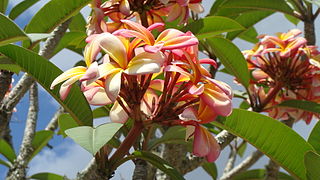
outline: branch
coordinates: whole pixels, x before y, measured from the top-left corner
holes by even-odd
[[[224,170],[224,174],[228,173],[234,166],[236,159],[237,154],[237,150],[235,146],[230,145],[230,151],[229,158],[227,162],[226,166]]]
[[[65,112],[64,108],[63,107],[59,107],[59,108],[54,115],[50,121],[47,125],[45,129],[45,130],[54,131],[57,129],[58,125],[58,120],[59,116]]]
[[[22,180],[26,179],[26,169],[29,161],[33,153],[32,141],[34,137],[36,129],[36,125],[38,114],[39,107],[38,106],[38,91],[37,84],[35,83],[31,86],[29,99],[30,101],[29,110],[28,112],[25,130],[19,154],[14,162],[13,166],[10,169],[8,173],[7,179]]]
[[[224,180],[231,179],[236,175],[248,169],[249,168],[260,159],[263,155],[263,153],[257,150],[257,151],[254,152],[244,160],[237,166],[221,177],[220,180]]]
[[[2,101],[9,89],[12,81],[12,77],[13,73],[5,70],[0,70],[0,85],[1,83],[0,90],[0,102]]]
[[[280,166],[270,159],[269,162],[269,163],[266,167],[266,176],[265,180],[277,180],[278,178],[278,174]]]
[[[104,176],[105,175],[98,173],[103,171],[99,171],[97,163],[95,159],[96,158],[93,158],[86,168],[84,170],[77,174],[77,178],[75,179],[80,180],[94,179],[97,180],[104,180],[108,179],[108,178]]]

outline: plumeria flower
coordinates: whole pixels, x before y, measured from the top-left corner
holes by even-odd
[[[179,24],[186,24],[189,18],[190,10],[197,14],[204,12],[204,9],[202,5],[201,4],[202,0],[176,0],[176,3],[175,3],[169,7],[169,11],[170,11],[168,16],[167,21],[171,22],[181,17]]]
[[[167,29],[160,33],[157,38],[154,38],[153,34],[150,32],[151,30],[163,25],[163,24],[158,23],[153,25],[148,28],[146,28],[139,24],[132,21],[127,20],[123,20],[121,21],[133,30],[126,29],[120,30],[114,33],[125,37],[136,37],[143,42],[141,46],[143,45],[146,52],[150,52],[153,53],[157,52],[161,50],[170,50],[177,49],[194,45],[196,45],[199,43],[196,37],[194,36],[190,33],[184,33],[178,30],[174,29]]]

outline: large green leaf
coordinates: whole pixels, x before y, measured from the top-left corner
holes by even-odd
[[[239,35],[238,37],[243,40],[247,41],[251,43],[255,43],[254,44],[259,42],[258,37],[257,39],[258,34],[255,28],[253,27],[248,28],[246,31],[245,31],[240,34]]]
[[[287,14],[294,15],[294,11],[290,7],[285,0],[227,0],[222,6],[222,7],[231,8],[249,8],[261,10],[269,10],[282,12]]]
[[[0,13],[0,46],[3,45],[11,43],[28,39],[28,37],[13,21],[6,16],[4,14]]]
[[[238,36],[242,33],[245,32],[254,25],[265,18],[269,16],[274,12],[271,11],[248,11],[250,12],[243,13],[236,18],[235,20],[240,24],[246,28],[246,29],[242,31],[238,31],[230,32],[227,34],[227,38],[231,40],[232,40]]]
[[[60,134],[64,137],[68,136],[65,133],[66,130],[69,129],[73,128],[78,126],[77,122],[69,115],[71,114],[61,114],[58,119],[58,121],[59,129],[58,134]]]
[[[15,73],[18,74],[19,74],[19,73],[21,70],[20,66],[19,66],[12,62],[9,58],[2,56],[0,56],[0,69],[4,69]]]
[[[16,18],[22,13],[33,5],[39,1],[40,0],[25,0],[21,2],[14,7],[13,7],[11,11],[10,10],[9,18],[14,19]]]
[[[93,111],[93,118],[100,118],[109,116],[110,111],[113,105],[111,103],[110,105],[106,105],[95,109]]]
[[[307,170],[306,175],[308,179],[309,180],[314,180],[319,179],[320,175],[320,156],[317,154],[311,151],[310,151],[305,154],[305,156],[304,163]]]
[[[16,155],[13,149],[12,148],[4,139],[0,139],[0,154],[1,154],[5,157],[12,163],[13,163],[16,158]]]
[[[44,172],[46,173],[41,173],[35,174],[30,177],[31,179],[42,180],[65,180],[65,178],[63,176],[52,173]]]
[[[207,39],[208,44],[214,53],[219,59],[228,71],[238,78],[236,79],[240,82],[246,87],[248,87],[250,77],[246,61],[240,50],[229,40],[222,38],[218,37],[215,37]]]
[[[213,180],[216,180],[218,175],[218,173],[217,168],[215,163],[204,162],[202,166],[203,169],[211,176]]]
[[[64,132],[78,144],[85,149],[94,155],[99,151],[101,147],[105,145],[108,141],[112,139],[112,138],[122,126],[124,124],[114,123],[107,123],[94,128],[88,126],[84,126],[68,129]]]
[[[279,104],[278,106],[285,107],[287,107],[299,109],[311,112],[320,114],[320,104],[314,102],[301,100],[288,100]]]
[[[9,0],[1,0],[0,3],[0,13],[1,13],[5,14],[6,12],[6,11],[8,4]]]
[[[163,172],[171,177],[171,179],[176,180],[182,180],[184,179],[182,175],[172,166],[167,162],[161,158],[156,155],[149,152],[143,151],[136,151],[133,153],[133,157],[137,158],[142,159],[150,163],[154,166],[158,168]]]
[[[251,170],[240,173],[231,179],[234,180],[264,180],[266,175],[266,170],[264,169],[253,169],[255,170]],[[277,180],[294,180],[294,178],[284,173],[280,172],[279,171]]]
[[[150,142],[148,146],[149,149],[152,149],[158,145],[162,143],[174,143],[185,144],[188,142],[185,142],[186,129],[185,127],[177,126],[173,126],[168,129],[161,138],[158,138],[151,141]]]
[[[46,130],[42,130],[37,132],[36,133],[32,141],[32,146],[34,151],[32,155],[29,160],[30,160],[40,152],[48,143],[52,138],[55,132]]]
[[[307,151],[314,150],[312,146],[308,143],[298,134],[290,128],[278,121],[267,116],[253,112],[248,111],[239,109],[234,109],[232,114],[226,118],[219,118],[219,121],[213,122],[213,124],[221,128],[225,129],[229,131],[233,134],[238,136],[250,143],[258,149],[280,165],[285,169],[291,174],[294,175],[300,179],[306,179],[306,169],[303,164],[304,162],[304,155]]]
[[[77,14],[84,6],[88,4],[91,0],[51,0],[40,9],[32,18],[27,26],[25,31],[29,33],[31,32],[36,33],[47,33],[53,31],[55,27],[62,23],[71,17]]]
[[[309,145],[310,143],[319,154],[320,154],[320,120],[314,127],[311,132],[308,139]]]
[[[13,45],[0,46],[0,53],[6,56],[18,65],[26,72],[30,75],[34,77],[36,81],[40,83],[70,114],[77,122],[80,125],[92,125],[92,113],[90,107],[87,102],[83,94],[78,86],[74,85],[71,89],[69,94],[66,100],[62,101],[59,97],[59,89],[57,86],[54,90],[50,90],[50,86],[52,82],[56,77],[63,72],[53,64],[37,54],[31,51],[21,47]]]
[[[60,41],[56,47],[53,53],[54,54],[56,54],[63,49],[68,47],[69,46],[77,47],[81,42],[85,42],[84,41],[87,36],[85,32],[67,32],[61,39]]]
[[[85,32],[86,30],[86,23],[87,25],[86,21],[80,12],[78,14],[73,17],[71,23],[69,24],[69,28],[71,32],[79,31],[80,32]]]
[[[189,24],[184,28],[183,27],[183,31],[190,31],[194,33],[199,39],[211,37],[222,33],[224,32],[228,32],[240,30],[244,30],[244,27],[242,26],[237,22],[236,21],[226,17],[214,16],[209,16],[202,19],[193,22]]]

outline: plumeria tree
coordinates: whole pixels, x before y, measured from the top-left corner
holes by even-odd
[[[111,179],[119,166],[130,161],[134,162],[134,171],[132,179],[184,179],[185,174],[201,166],[214,179],[318,179],[320,159],[320,124],[315,125],[307,141],[292,129],[296,122],[301,120],[308,124],[319,118],[320,84],[320,53],[316,45],[314,22],[320,11],[318,1],[300,0],[217,0],[213,2],[209,13],[205,15],[202,0],[52,0],[46,3],[23,28],[13,22],[18,16],[38,1],[24,0],[7,12],[8,0],[1,0],[0,5],[0,103],[0,153],[2,157],[0,164],[8,168],[7,179],[55,179],[65,179],[64,175],[45,172],[36,174],[28,174],[28,163],[45,147],[54,135],[68,137],[92,154],[93,158],[88,167],[77,174],[77,179]],[[296,29],[269,35],[258,35],[254,25],[276,12],[284,13],[289,22],[304,22],[304,37],[301,30]],[[19,150],[14,150],[12,142],[15,135],[11,134],[10,123],[12,115],[18,110],[14,108],[29,90],[29,106],[24,134]],[[38,83],[61,105],[44,130],[36,131],[39,109]],[[79,61],[74,67],[64,72],[50,62],[51,57],[66,48],[83,56],[83,61]],[[215,162],[227,145],[231,149],[223,174],[217,174]],[[243,91],[235,91],[223,80],[215,78],[217,73],[231,75],[236,84]],[[252,43],[252,49],[242,51],[232,42],[236,37]],[[234,160],[245,151],[248,142],[257,149],[238,164]],[[270,158],[264,169],[249,169],[264,155]],[[12,76],[21,71],[26,72],[12,88]],[[90,10],[90,16],[86,18],[79,11],[88,5]],[[97,118],[107,119],[105,123],[98,126],[92,125]],[[234,99],[241,99],[241,104],[235,103]],[[279,172],[280,167],[286,171]]]

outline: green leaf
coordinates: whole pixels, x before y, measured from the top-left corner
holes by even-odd
[[[248,70],[247,63],[244,57],[239,49],[229,40],[222,38],[218,37],[214,37],[206,40],[211,47],[214,53],[219,59],[228,71],[235,75],[239,82],[243,84],[247,88],[249,84],[250,75]]]
[[[237,148],[237,153],[240,157],[244,157],[243,156],[247,147],[247,143],[245,142],[244,142],[238,147]]]
[[[183,31],[190,31],[196,35],[199,39],[211,37],[222,33],[224,32],[228,32],[240,30],[244,30],[244,27],[242,26],[237,22],[236,21],[226,17],[214,16],[209,16],[202,19],[193,22],[187,25],[187,26],[183,28]]]
[[[259,10],[261,11],[251,11],[244,13],[243,13],[236,18],[235,21],[236,21],[244,27],[247,28],[243,31],[239,31],[229,32],[227,35],[227,39],[233,40],[235,38],[245,32],[254,25],[260,21],[264,19],[274,13],[271,11],[263,11]]]
[[[108,105],[107,105],[94,109],[93,112],[93,118],[98,118],[105,117],[109,116],[110,111],[112,107],[112,104]]]
[[[53,64],[37,54],[31,51],[21,47],[14,45],[0,46],[0,53],[1,53],[9,58],[18,65],[26,72],[30,75],[46,89],[70,114],[77,122],[80,125],[92,125],[92,113],[90,107],[87,102],[83,94],[78,86],[74,85],[71,89],[69,94],[66,100],[62,101],[59,97],[59,87],[57,87],[53,90],[50,90],[50,86],[52,82],[56,77],[63,72]]]
[[[253,169],[255,170],[251,170],[240,173],[231,179],[234,180],[264,180],[266,175],[266,170],[264,169]],[[284,173],[280,172],[279,171],[277,180],[294,180],[294,178]]]
[[[28,39],[28,37],[13,21],[6,16],[4,14],[0,13],[0,46],[15,42],[24,40]]]
[[[308,1],[310,3],[317,5],[319,8],[320,6],[320,1],[318,0],[305,0]]]
[[[310,151],[305,154],[305,156],[304,163],[306,167],[307,170],[306,175],[308,179],[309,180],[314,180],[319,179],[320,175],[320,165],[319,167],[320,161],[320,156],[314,152]]]
[[[158,145],[162,143],[172,143],[185,144],[188,142],[185,142],[186,128],[181,126],[175,126],[171,127],[166,131],[162,137],[157,139],[151,140],[148,147],[150,148],[148,149],[152,149]]]
[[[58,134],[62,135],[63,137],[67,137],[67,135],[65,133],[66,130],[71,128],[78,127],[78,125],[76,121],[69,115],[71,114],[61,114],[58,119],[58,121],[59,129]]]
[[[0,3],[0,13],[1,13],[5,14],[6,12],[6,11],[8,4],[9,0],[1,0]]]
[[[215,163],[204,162],[202,166],[203,169],[211,176],[213,180],[216,180],[218,175],[217,168]]]
[[[294,15],[294,12],[286,2],[285,0],[242,0],[227,0],[222,6],[222,7],[231,8],[248,8],[260,10],[269,10],[282,12],[290,15]]]
[[[253,27],[248,28],[246,31],[245,31],[240,34],[239,35],[238,37],[243,40],[247,41],[251,43],[255,43],[254,44],[259,42],[258,37],[257,39],[258,34],[255,28]]]
[[[82,32],[67,32],[61,39],[57,46],[56,47],[53,53],[53,54],[57,54],[59,52],[63,49],[71,45],[75,47],[82,41],[84,42],[85,38],[87,37],[86,33]]]
[[[40,173],[32,175],[30,178],[40,180],[64,180],[65,178],[63,176],[52,173],[44,172],[45,173]]]
[[[88,126],[84,126],[68,129],[64,132],[78,144],[85,149],[94,155],[99,151],[101,147],[105,145],[108,141],[112,139],[112,138],[122,126],[124,124],[114,123],[107,123],[94,128]]]
[[[14,20],[15,19],[26,10],[39,1],[40,0],[25,0],[21,2],[11,9],[13,10],[10,11],[9,18],[10,18]]]
[[[294,108],[303,110],[308,111],[313,113],[317,113],[320,114],[320,104],[314,102],[301,100],[288,100],[279,104],[278,106],[285,107]]]
[[[290,15],[284,14],[285,17],[288,21],[297,26],[300,21],[299,19],[295,17]]]
[[[81,32],[85,32],[86,30],[86,23],[87,25],[86,21],[80,12],[78,14],[73,17],[71,23],[69,24],[69,28],[71,32],[77,31]]]
[[[37,132],[36,133],[33,140],[32,141],[32,146],[34,150],[34,151],[31,157],[30,157],[29,161],[40,152],[43,148],[43,147],[47,145],[48,143],[52,138],[55,132],[46,130],[42,130]]]
[[[11,167],[11,166],[10,162],[5,161],[1,159],[0,160],[0,166],[1,164],[9,168]]]
[[[134,157],[145,160],[152,164],[154,166],[159,169],[163,172],[171,177],[171,179],[176,180],[183,180],[184,178],[176,169],[167,162],[158,156],[149,152],[143,151],[135,151],[133,154]]]
[[[19,73],[21,70],[20,66],[19,66],[12,62],[9,58],[1,56],[0,57],[0,69],[4,69],[15,73],[18,74],[19,74]]]
[[[309,145],[310,143],[317,152],[318,153],[320,154],[320,121],[318,121],[318,122],[314,127],[311,132],[308,139]]]
[[[25,30],[28,33],[48,33],[54,30],[55,26],[56,27],[78,13],[84,6],[88,4],[92,0],[51,0],[40,9],[33,17],[30,21]]]
[[[213,124],[221,128],[225,129],[229,131],[233,134],[242,138],[254,146],[266,155],[279,164],[282,168],[286,169],[289,173],[295,176],[300,179],[306,179],[306,170],[303,164],[304,158],[304,154],[308,151],[313,150],[312,146],[308,143],[298,134],[290,128],[278,121],[267,116],[253,112],[248,111],[239,109],[234,109],[232,114],[228,117],[224,119],[225,118],[220,117],[218,121],[213,122]]]
[[[4,139],[0,139],[0,154],[1,154],[5,157],[12,163],[13,163],[16,158],[16,155],[13,149],[12,148]]]

